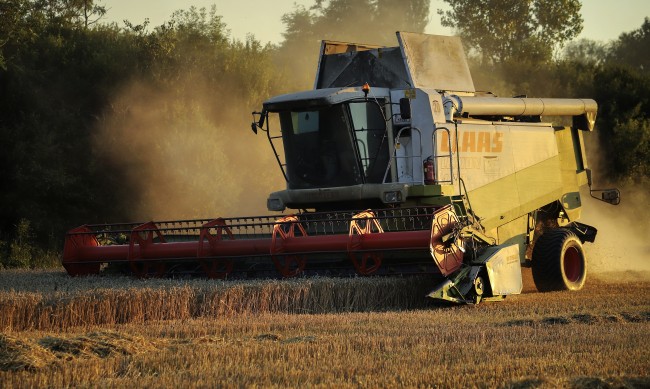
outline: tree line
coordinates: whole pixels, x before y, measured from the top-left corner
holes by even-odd
[[[262,140],[246,133],[251,111],[260,107],[262,101],[271,96],[312,87],[320,39],[395,45],[394,30],[423,32],[429,21],[429,0],[315,0],[311,7],[296,6],[283,16],[284,38],[278,45],[265,44],[251,35],[244,40],[231,39],[217,8],[178,10],[162,26],[125,22],[123,26],[102,21],[108,10],[99,0],[0,0],[0,202],[0,267],[35,267],[57,262],[65,231],[83,223],[126,221],[146,217],[212,217],[212,213],[237,209],[237,202],[264,202],[262,191],[282,188],[271,151],[257,149]],[[490,1],[454,0],[448,11],[440,12],[443,24],[454,28],[463,38],[477,87],[503,96],[524,94],[541,97],[589,97],[600,103],[596,132],[601,148],[601,168],[611,182],[636,182],[647,187],[650,175],[650,79],[647,49],[650,36],[650,21],[610,42],[574,41],[582,26],[579,0],[506,1],[498,8]],[[250,166],[264,166],[259,175],[252,175]],[[246,182],[258,185],[253,189],[244,187]],[[507,23],[525,19],[527,23]]]

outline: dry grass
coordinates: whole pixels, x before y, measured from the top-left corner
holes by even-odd
[[[175,320],[152,320],[142,323],[79,326],[72,328],[7,332],[0,340],[0,387],[213,387],[218,386],[259,387],[488,387],[519,388],[574,387],[579,388],[650,387],[650,283],[644,274],[625,274],[629,281],[615,282],[590,279],[585,290],[575,293],[527,293],[501,302],[474,306],[431,306],[415,309],[399,308],[399,304],[414,305],[413,301],[391,300],[394,309],[375,301],[376,311],[367,304],[376,292],[362,279],[357,280],[356,299],[342,296],[338,307],[330,300],[323,313],[288,314],[297,306],[285,302],[262,305],[257,299],[291,300],[296,296],[304,302],[320,288],[353,288],[343,280],[244,283],[238,293],[229,292],[257,305],[214,315],[188,316]],[[191,301],[182,295],[174,296],[171,281],[132,281],[129,291],[134,299],[155,299],[148,294],[167,292],[166,298]],[[203,281],[176,286],[177,292],[207,288]],[[100,278],[87,294],[109,289]],[[71,288],[68,293],[84,297],[83,288]],[[37,293],[26,286],[14,294]],[[162,301],[158,306],[176,306],[189,312],[188,308]],[[340,312],[364,306],[364,312]],[[391,287],[390,282],[387,278],[381,288]]]

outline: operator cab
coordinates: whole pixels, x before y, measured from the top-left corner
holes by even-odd
[[[354,101],[301,111],[280,111],[279,115],[283,137],[288,183],[289,189],[299,189],[346,186],[368,183],[378,183],[382,182],[389,155],[385,121],[381,109],[383,101]]]
[[[287,190],[275,193],[282,199],[282,206],[269,208],[282,208],[286,205],[291,207],[307,203],[322,207],[324,202],[333,203],[339,197],[352,205],[354,198],[367,202],[368,198],[376,199],[380,206],[382,193],[375,186],[390,184],[393,180],[389,170],[393,139],[390,91],[386,88],[373,88],[369,95],[369,89],[355,87],[351,88],[327,88],[279,96],[266,101],[261,116],[277,115],[281,135],[273,136],[277,131],[267,121],[266,130],[287,183]],[[327,192],[331,198],[316,199],[317,196],[326,196]],[[281,137],[283,152],[279,151]]]
[[[367,98],[359,88],[340,89],[339,88],[312,91],[280,96],[264,103],[264,108],[267,113],[277,113],[279,118],[285,157],[283,169],[287,180],[288,189],[306,189],[350,186],[369,183],[382,184],[390,157],[388,144],[393,141],[389,138],[386,117],[390,117],[387,104],[387,96],[375,96]]]

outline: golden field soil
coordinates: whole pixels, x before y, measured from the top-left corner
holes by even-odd
[[[261,387],[526,387],[650,387],[650,284],[647,273],[617,273],[591,277],[582,292],[537,294],[529,284],[522,295],[509,297],[503,302],[471,306],[435,305],[419,298],[427,288],[424,280],[382,279],[269,281],[221,283],[210,281],[140,280],[100,277],[69,279],[60,272],[0,272],[0,387],[205,387],[228,386]]]

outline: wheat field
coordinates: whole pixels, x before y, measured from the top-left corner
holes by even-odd
[[[620,273],[591,278],[583,291],[572,293],[537,293],[529,283],[523,295],[509,297],[504,302],[467,306],[434,304],[421,297],[427,289],[426,280],[375,278],[339,279],[308,279],[288,281],[223,282],[199,280],[140,280],[110,277],[68,278],[60,272],[2,271],[0,277],[0,387],[459,387],[545,388],[550,387],[604,388],[611,387],[641,388],[650,386],[650,284],[647,273]]]

